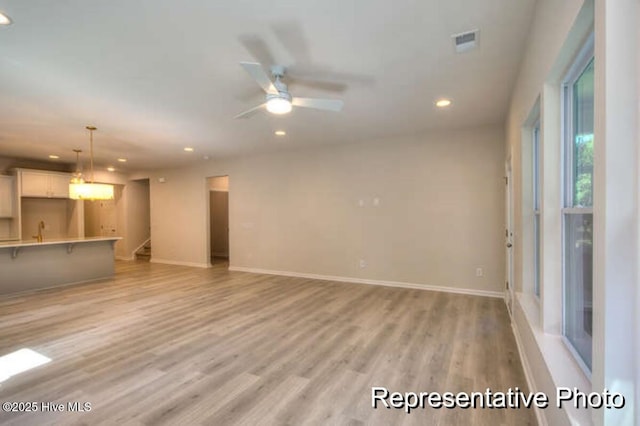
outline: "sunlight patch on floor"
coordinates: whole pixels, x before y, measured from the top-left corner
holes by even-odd
[[[23,348],[0,357],[0,384],[13,376],[50,362],[51,359],[37,352],[27,348]]]

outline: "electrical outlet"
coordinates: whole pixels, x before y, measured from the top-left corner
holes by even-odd
[[[476,268],[476,277],[482,277],[483,275],[483,269],[481,268]]]
[[[364,268],[368,265],[366,265],[366,261],[364,259],[360,259],[359,262],[359,266],[360,268]]]

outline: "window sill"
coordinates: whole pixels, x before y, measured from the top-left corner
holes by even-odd
[[[591,382],[566,346],[561,335],[550,334],[543,331],[541,325],[539,300],[532,294],[516,293],[516,299],[517,303],[523,313],[528,326],[534,338],[539,351],[555,388],[560,387],[578,388],[582,392],[588,393],[592,391]],[[565,404],[564,408],[568,417],[572,424],[588,425],[592,423],[590,410],[578,409],[569,404]],[[536,391],[551,392],[550,400],[555,401],[555,389],[535,389]],[[538,387],[539,380],[532,376],[533,385]],[[532,355],[525,353],[526,358]]]

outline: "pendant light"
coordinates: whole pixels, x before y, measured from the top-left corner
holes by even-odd
[[[74,173],[72,174],[72,178],[70,182],[70,184],[83,184],[84,180],[82,176],[81,167],[79,158],[79,154],[83,151],[79,149],[74,149],[73,151],[75,152],[76,156],[76,169]]]
[[[77,163],[76,170],[69,184],[69,195],[71,199],[78,200],[110,200],[114,198],[114,190],[113,185],[94,183],[93,160],[93,131],[97,130],[97,128],[93,126],[86,126],[86,129],[89,130],[90,136],[90,180],[87,184],[83,178],[79,166],[79,154],[82,150],[75,150],[77,158]]]

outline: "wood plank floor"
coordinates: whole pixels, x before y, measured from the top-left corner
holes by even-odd
[[[0,300],[0,357],[25,346],[53,359],[50,363],[12,377],[0,385],[0,401],[91,402],[90,412],[0,413],[0,424],[15,425],[72,424],[275,425],[326,424],[345,425],[517,425],[536,424],[532,410],[509,410],[418,409],[407,415],[401,410],[371,408],[371,386],[383,386],[392,391],[505,391],[509,388],[527,389],[504,303],[496,299],[425,291],[230,272],[222,265],[209,270],[138,262],[117,262],[117,276],[109,281],[48,290]]]

